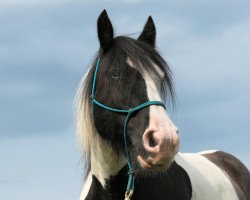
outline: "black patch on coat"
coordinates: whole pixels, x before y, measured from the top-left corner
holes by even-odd
[[[207,154],[203,154],[203,156],[210,160],[212,162],[216,165],[228,175],[232,184],[233,184],[235,190],[240,200],[249,200],[250,198],[250,175],[249,171],[244,165],[241,161],[232,155],[229,154],[222,151],[218,151],[216,152]]]
[[[104,189],[101,184],[95,176],[92,176],[92,182],[90,188],[86,197],[85,200],[106,200],[110,199],[109,195],[108,194]]]
[[[192,188],[190,179],[186,171],[175,162],[174,162],[168,170],[167,172],[160,174],[155,174],[155,176],[147,177],[140,177],[136,178],[135,185],[135,190],[133,195],[131,199],[134,200],[191,200],[192,194]],[[93,175],[93,181],[89,192],[87,196],[86,200],[123,200],[126,188],[128,178],[127,175],[127,165],[115,176],[113,176],[107,180],[105,190],[101,185],[97,179]]]

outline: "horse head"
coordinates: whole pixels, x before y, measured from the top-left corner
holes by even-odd
[[[179,149],[179,133],[177,128],[168,116],[166,106],[160,106],[153,103],[138,110],[132,113],[127,124],[126,130],[124,130],[126,118],[128,114],[123,112],[115,112],[102,106],[93,103],[93,94],[95,100],[106,107],[118,110],[124,110],[128,111],[141,105],[147,102],[165,102],[167,100],[174,99],[174,92],[170,69],[166,62],[160,55],[155,47],[156,33],[155,25],[151,16],[148,19],[139,37],[135,39],[129,37],[121,36],[115,37],[112,24],[105,10],[100,15],[97,22],[98,37],[100,44],[100,49],[91,67],[80,85],[78,97],[77,121],[78,129],[78,135],[85,151],[89,157],[91,170],[95,171],[94,173],[103,184],[108,175],[116,173],[129,161],[136,176],[148,174],[149,171],[162,171],[168,169]],[[93,84],[95,84],[94,89],[93,93]],[[98,72],[95,71],[98,66]],[[126,135],[124,139],[124,131]]]

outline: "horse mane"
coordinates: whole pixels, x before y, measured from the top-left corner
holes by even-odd
[[[148,44],[125,36],[119,36],[114,39],[111,49],[103,57],[101,49],[96,56],[95,56],[91,66],[80,82],[75,101],[75,118],[77,134],[77,139],[82,149],[83,156],[83,160],[85,163],[85,175],[87,175],[92,165],[99,167],[98,171],[101,173],[99,175],[103,177],[102,173],[105,173],[105,168],[108,162],[107,158],[119,160],[118,162],[123,162],[119,158],[119,152],[114,152],[114,151],[108,141],[104,141],[99,135],[94,125],[91,107],[91,102],[90,98],[94,69],[98,57],[101,57],[102,61],[102,67],[109,66],[116,59],[119,65],[119,58],[123,57],[129,58],[135,68],[143,75],[146,71],[154,81],[162,96],[162,100],[170,99],[174,104],[174,89],[172,81],[172,74],[168,65],[164,59],[160,56],[159,52]],[[94,160],[90,161],[91,155],[94,155]],[[159,68],[164,74],[164,76],[160,75]],[[112,169],[115,171],[118,169]]]
[[[77,141],[82,151],[82,160],[84,164],[84,179],[86,180],[88,174],[91,169],[91,166],[95,166],[96,170],[95,171],[99,174],[95,174],[100,180],[103,186],[105,183],[104,181],[107,175],[107,171],[118,171],[114,165],[113,169],[110,169],[109,164],[115,161],[122,162],[121,159],[119,161],[118,155],[113,150],[111,146],[108,142],[103,140],[98,133],[94,125],[91,107],[90,96],[91,95],[88,93],[87,86],[89,82],[88,78],[93,76],[93,71],[92,73],[93,65],[86,73],[80,81],[78,90],[76,95],[75,102],[75,120],[77,137]],[[91,161],[91,155],[94,155],[92,159]]]

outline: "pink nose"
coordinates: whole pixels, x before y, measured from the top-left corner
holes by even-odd
[[[167,147],[167,140],[166,136],[159,131],[160,130],[149,129],[144,133],[143,138],[143,143],[145,150],[150,154],[148,155],[152,155],[152,156],[161,152],[165,151]]]
[[[179,148],[179,133],[177,128],[176,127],[172,127],[168,130],[162,129],[160,126],[159,128],[155,127],[150,127],[152,128],[147,129],[143,135],[143,145],[148,154],[148,159],[147,157],[144,161],[149,165],[148,170],[152,166],[163,166],[167,167],[172,163],[174,155],[178,152]],[[143,165],[143,161],[140,157],[140,162],[142,165],[144,168],[145,163]]]

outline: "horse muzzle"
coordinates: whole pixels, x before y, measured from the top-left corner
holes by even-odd
[[[179,138],[179,132],[178,130],[174,125],[171,129],[163,130],[161,128],[155,129],[149,128],[151,129],[146,130],[144,134],[143,135],[143,145],[148,155],[147,158],[145,158],[139,155],[137,158],[142,168],[146,170],[155,171],[162,171],[168,169],[173,161],[174,161],[174,157],[179,150],[180,145]]]

